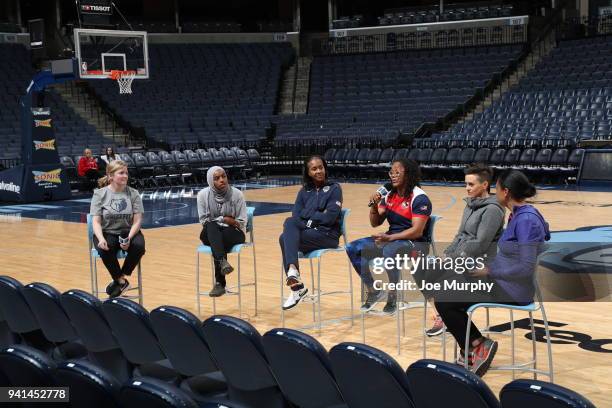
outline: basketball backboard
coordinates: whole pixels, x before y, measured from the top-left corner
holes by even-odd
[[[78,64],[79,77],[83,79],[108,78],[112,77],[113,71],[130,71],[134,73],[134,79],[149,79],[149,68],[147,32],[137,31],[105,30],[76,28],[74,32],[75,51]]]

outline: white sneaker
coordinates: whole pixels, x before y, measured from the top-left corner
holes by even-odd
[[[307,288],[303,288],[303,289],[295,291],[291,291],[291,293],[287,298],[283,304],[282,308],[283,310],[287,310],[292,308],[298,304],[306,294],[307,294],[308,290]]]

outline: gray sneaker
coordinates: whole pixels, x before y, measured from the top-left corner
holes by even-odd
[[[383,297],[385,293],[381,290],[376,290],[372,292],[369,292],[368,290],[366,299],[364,303],[360,308],[360,311],[363,313],[370,311]]]
[[[386,303],[383,309],[383,313],[387,315],[393,315],[397,310],[397,297],[395,296],[390,295],[388,298]]]
[[[226,292],[226,290],[224,286],[218,283],[216,283],[212,290],[209,292],[209,296],[212,297],[219,297],[225,294]]]

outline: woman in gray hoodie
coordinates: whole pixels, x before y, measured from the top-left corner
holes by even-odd
[[[203,244],[211,246],[215,269],[215,286],[210,292],[210,297],[218,297],[225,293],[226,280],[225,276],[233,271],[233,267],[227,262],[227,253],[234,245],[244,243],[246,230],[247,212],[245,200],[241,191],[229,185],[228,179],[225,170],[218,166],[212,166],[207,173],[207,180],[209,187],[202,189],[197,195],[197,204],[199,220],[203,227],[200,237]]]
[[[488,260],[492,260],[495,256],[497,249],[497,242],[503,230],[505,211],[494,195],[490,195],[490,187],[493,176],[493,170],[488,166],[481,164],[473,164],[464,170],[466,191],[468,195],[464,200],[466,204],[458,231],[450,245],[444,251],[444,256],[451,258],[471,258],[484,257]],[[433,316],[434,326],[426,331],[427,336],[436,336],[442,333],[444,325],[438,313]],[[430,276],[424,278],[430,281]],[[430,303],[433,298],[429,297]]]

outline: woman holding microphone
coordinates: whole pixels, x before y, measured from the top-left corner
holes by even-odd
[[[119,159],[108,164],[105,176],[98,181],[100,188],[95,190],[91,202],[90,213],[93,217],[92,221],[94,245],[113,280],[106,288],[107,295],[112,298],[119,296],[128,290],[130,284],[126,277],[130,275],[138,264],[145,252],[145,241],[141,229],[142,216],[144,211],[141,197],[138,191],[128,186],[128,171],[127,164]],[[119,249],[126,251],[127,255],[121,267],[116,255]]]
[[[370,270],[369,261],[377,257],[393,258],[399,253],[415,249],[414,242],[428,239],[424,235],[432,210],[431,202],[425,192],[419,187],[420,175],[420,170],[418,165],[415,161],[407,159],[398,159],[393,162],[389,174],[392,189],[384,199],[379,191],[370,198],[372,205],[369,215],[369,219],[371,227],[379,227],[386,220],[390,226],[386,232],[359,239],[348,244],[346,250],[354,269],[360,276],[367,290],[367,297],[361,308],[362,313],[372,309],[376,303],[382,299],[385,291],[374,289],[374,281]],[[387,302],[383,309],[385,314],[393,314],[397,309],[397,292],[388,292]],[[396,267],[387,270],[388,278],[390,283],[398,283],[400,272]]]

